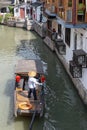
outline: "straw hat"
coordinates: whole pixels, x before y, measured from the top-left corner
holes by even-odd
[[[30,71],[28,74],[29,77],[33,77],[36,76],[36,72],[34,71]]]

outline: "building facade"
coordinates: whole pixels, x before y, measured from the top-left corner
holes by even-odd
[[[79,84],[79,86],[76,82],[77,86],[78,87],[76,87],[79,93],[86,104],[87,104],[87,79],[86,81],[87,77],[87,0],[50,0],[46,0],[44,4],[44,13],[47,18],[47,37],[44,39],[47,39],[49,41],[48,39],[52,39],[51,40],[49,44],[49,45],[51,49],[51,45],[50,44],[54,44],[54,52],[55,50],[55,45],[56,47],[56,53],[59,53],[61,58],[62,57],[63,57],[67,65],[67,68],[70,75],[73,81],[77,81]],[[53,48],[52,49],[53,51]]]

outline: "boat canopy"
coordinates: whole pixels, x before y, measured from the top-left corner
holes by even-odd
[[[30,71],[34,71],[40,74],[43,74],[44,73],[43,69],[43,65],[41,61],[39,60],[19,60],[17,64],[16,63],[15,74],[25,74],[23,75],[27,74],[27,76]]]

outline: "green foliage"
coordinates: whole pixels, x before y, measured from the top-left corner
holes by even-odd
[[[2,22],[3,16],[0,15],[0,24]]]
[[[5,16],[4,22],[7,22],[8,19],[14,15],[10,13],[7,13]]]
[[[11,6],[8,7],[10,12],[11,13],[13,14],[14,12],[14,8]]]
[[[85,9],[85,5],[83,3],[79,3],[79,10],[84,10]]]

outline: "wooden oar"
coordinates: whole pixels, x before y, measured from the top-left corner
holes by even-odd
[[[33,114],[31,122],[29,128],[29,130],[32,130],[33,123],[35,118],[36,112],[38,110],[35,110],[35,112]]]
[[[32,130],[32,128],[35,117],[37,110],[37,105],[39,104],[36,104],[35,110],[33,114],[31,122],[29,128],[29,130]],[[44,92],[44,88],[43,87],[45,86],[42,86],[42,91],[40,95],[41,95],[41,102],[44,103],[44,97],[43,99]],[[43,114],[42,113],[42,115],[43,115]]]
[[[33,114],[31,122],[29,128],[29,130],[32,130],[32,128],[35,117],[37,111],[37,107],[38,103],[36,101],[35,110]]]

